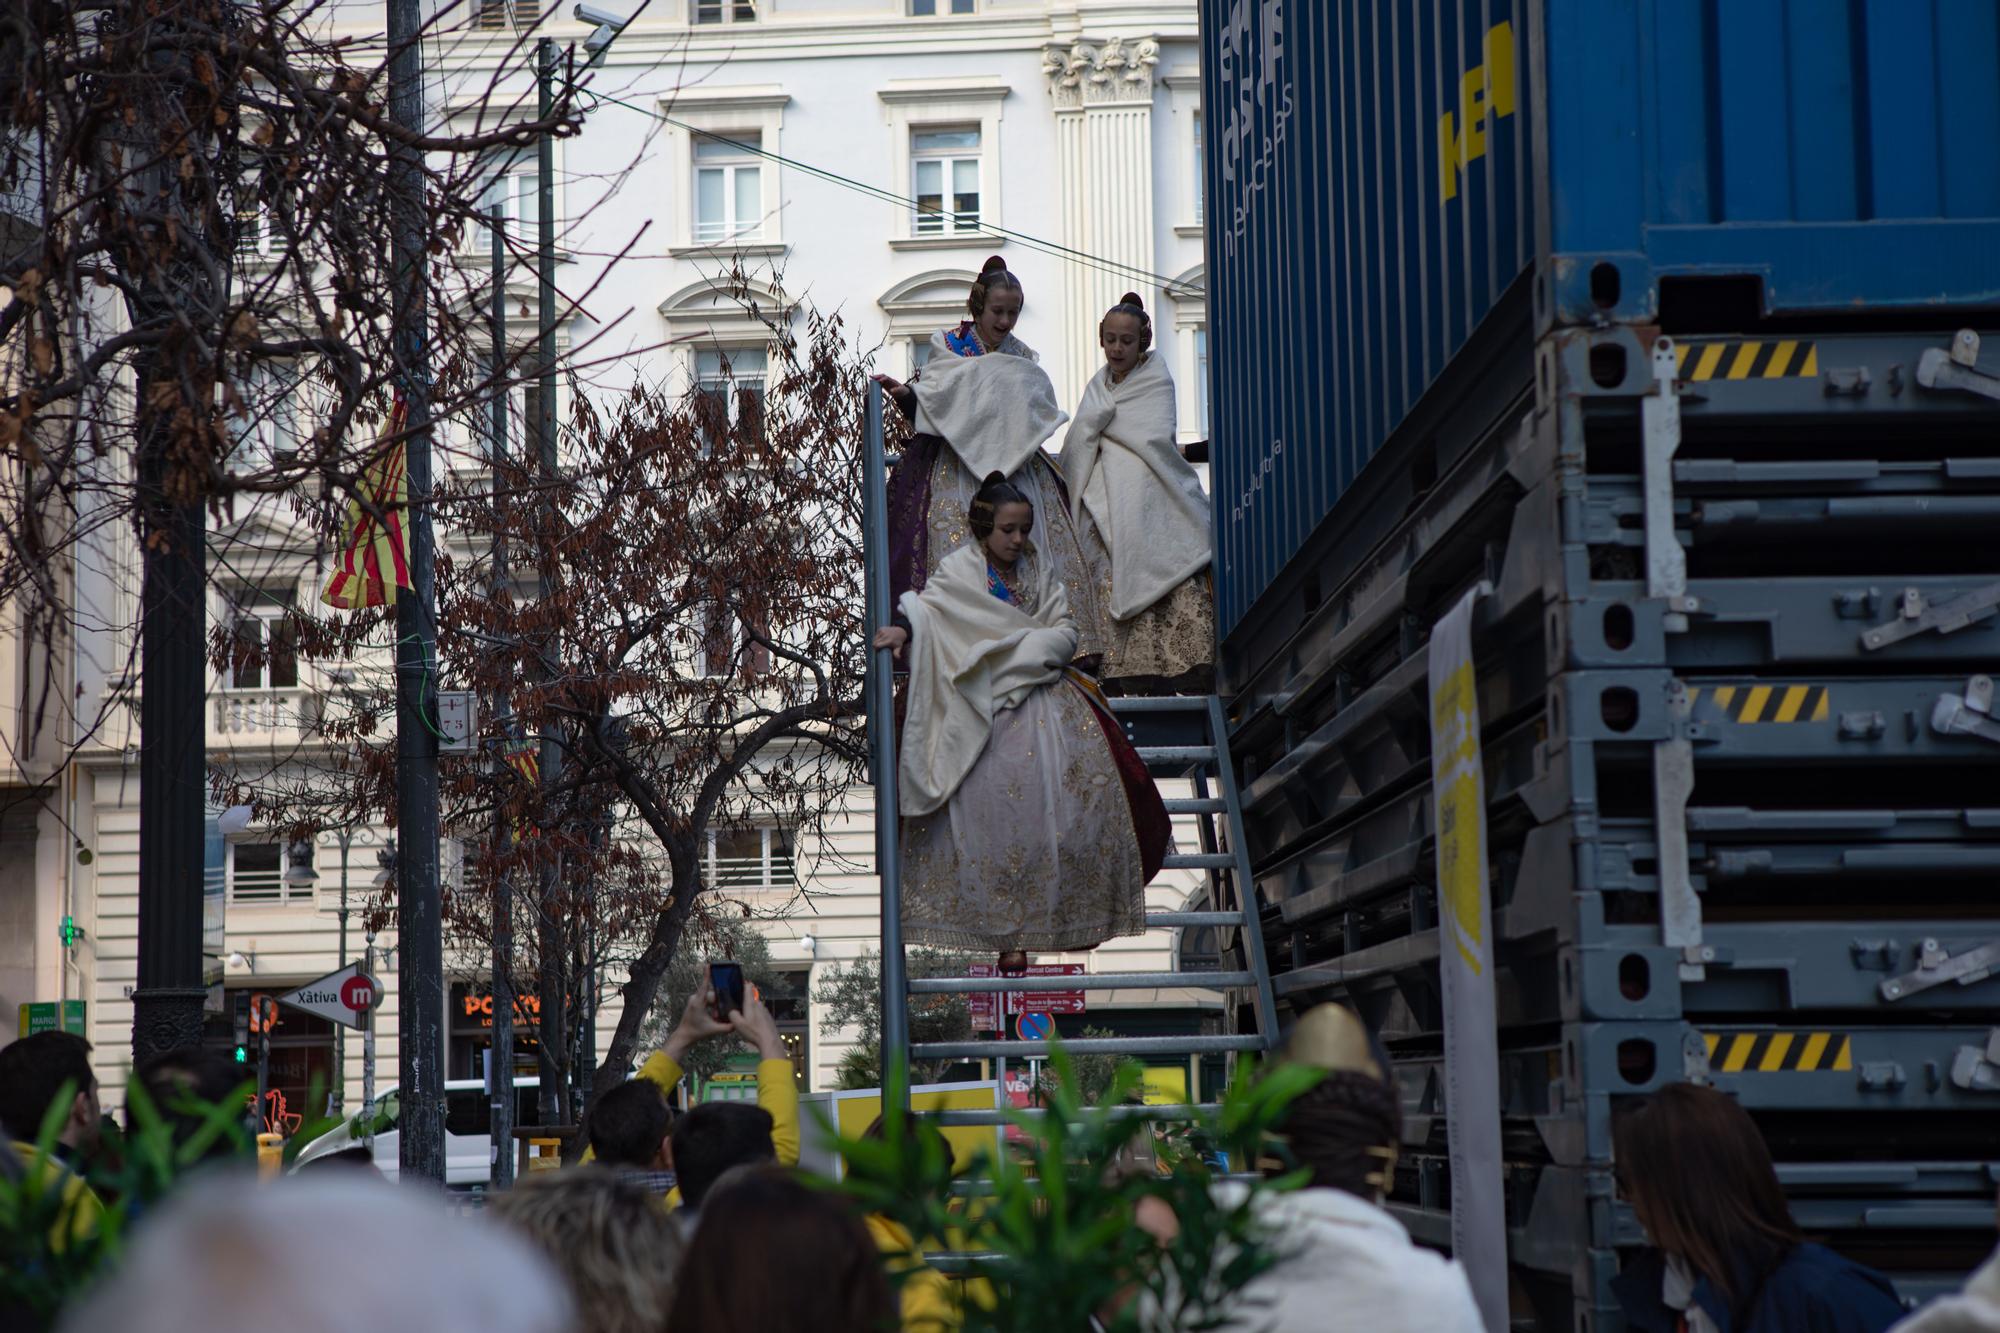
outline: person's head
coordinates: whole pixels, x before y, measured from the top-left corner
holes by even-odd
[[[663,1169],[670,1164],[669,1134],[672,1117],[665,1096],[656,1085],[646,1079],[632,1079],[611,1089],[595,1098],[589,1111],[587,1129],[590,1147],[598,1160],[610,1165],[646,1169]]]
[[[569,1333],[573,1308],[559,1273],[532,1245],[499,1227],[447,1217],[444,1195],[408,1187],[394,1190],[368,1180],[327,1174],[261,1183],[248,1170],[220,1173],[191,1183],[152,1213],[106,1281],[68,1311],[58,1333],[90,1333],[110,1329],[145,1329],[152,1333],[265,1333],[280,1326],[294,1333],[343,1333],[354,1328],[424,1329],[426,1333]]]
[[[1765,1142],[1748,1113],[1729,1096],[1709,1088],[1677,1082],[1623,1110],[1613,1123],[1614,1163],[1618,1185],[1653,1244],[1710,1279],[1736,1308],[1751,1297],[1751,1288],[1801,1241]]]
[[[97,1081],[90,1062],[91,1045],[81,1037],[67,1032],[43,1032],[18,1039],[0,1049],[0,1125],[13,1140],[35,1142],[49,1108],[67,1085],[68,1097],[58,1131],[58,1141],[69,1149],[86,1150],[97,1144],[100,1132],[100,1112]]]
[[[1139,364],[1152,343],[1152,329],[1150,320],[1139,294],[1128,292],[1101,318],[1099,332],[1100,345],[1108,367],[1116,378],[1121,378]]]
[[[666,1333],[711,1333],[715,1330],[755,1329],[763,1333],[892,1333],[898,1326],[898,1304],[885,1275],[882,1256],[859,1217],[834,1195],[806,1186],[794,1172],[776,1166],[734,1173],[713,1193],[685,1256]]]
[[[686,1207],[700,1209],[712,1185],[727,1171],[740,1165],[776,1161],[772,1116],[762,1108],[743,1102],[710,1102],[693,1107],[675,1121],[670,1137],[676,1181]]]
[[[1025,493],[1006,478],[1005,474],[995,471],[987,477],[968,505],[968,528],[989,557],[1003,566],[1012,566],[1025,549],[1033,529],[1034,511]]]
[[[683,1243],[681,1227],[654,1196],[605,1167],[587,1166],[569,1170],[531,1173],[510,1190],[498,1195],[489,1210],[493,1217],[531,1240],[554,1261],[566,1278],[578,1309],[588,1312],[590,1328],[598,1333],[657,1333],[666,1320]]]
[[[1012,331],[1020,316],[1024,303],[1024,292],[1019,279],[1007,269],[1006,263],[998,254],[988,258],[972,285],[968,295],[967,308],[987,346],[997,346]]]
[[[1287,1039],[1282,1059],[1322,1071],[1320,1080],[1291,1103],[1277,1127],[1284,1150],[1265,1165],[1273,1175],[1301,1167],[1310,1171],[1312,1187],[1337,1189],[1376,1203],[1388,1192],[1400,1149],[1401,1107],[1396,1091],[1385,1075],[1385,1063],[1366,1027],[1350,1009],[1329,1002],[1304,1013]]]
[[[138,1065],[133,1076],[163,1121],[171,1127],[176,1143],[184,1142],[207,1124],[213,1107],[228,1105],[239,1112],[248,1103],[241,1094],[247,1081],[240,1066],[221,1052],[203,1048],[182,1048],[154,1055]],[[238,1152],[238,1144],[226,1133],[218,1136],[204,1153],[203,1157],[226,1157]],[[128,1134],[136,1128],[134,1102],[128,1101],[125,1113]]]

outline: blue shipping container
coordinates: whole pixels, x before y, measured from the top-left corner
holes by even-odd
[[[2000,305],[2000,6],[1993,0],[1203,0],[1209,216],[1208,265],[1219,628],[1227,638],[1323,523],[1350,521],[1334,507],[1422,400],[1463,394],[1493,357],[1476,354],[1481,338],[1520,343],[1557,324],[1658,321],[1663,285],[1717,278],[1754,283],[1753,315],[1846,317],[1890,310],[1934,310],[1943,326],[1967,309]]]

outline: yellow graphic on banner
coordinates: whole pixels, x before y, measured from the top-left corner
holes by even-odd
[[[1486,921],[1480,905],[1484,888],[1480,851],[1483,813],[1480,795],[1480,760],[1475,722],[1477,700],[1473,666],[1468,660],[1455,669],[1433,689],[1433,735],[1440,752],[1434,755],[1436,820],[1436,850],[1440,891],[1454,929],[1453,936],[1458,952],[1476,975],[1484,971],[1480,957]]]

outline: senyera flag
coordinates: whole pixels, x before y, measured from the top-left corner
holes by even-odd
[[[382,437],[394,442],[382,450],[362,475],[359,495],[349,500],[341,550],[333,573],[321,595],[322,602],[345,609],[394,604],[398,588],[411,588],[405,520],[408,503],[406,446],[401,437],[406,419],[406,404],[400,394],[396,397]]]

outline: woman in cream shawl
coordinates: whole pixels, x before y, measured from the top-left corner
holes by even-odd
[[[1076,527],[1062,480],[1043,446],[1067,420],[1035,352],[1012,333],[1024,305],[1021,284],[998,256],[990,257],[968,296],[969,321],[932,334],[928,364],[907,384],[876,376],[912,421],[914,431],[891,478],[888,495],[892,602],[898,606],[903,592],[922,590],[948,554],[971,542],[966,507],[988,473],[1003,472],[1027,498],[1041,520],[1040,551],[1064,589],[1079,632],[1078,657],[1101,658],[1107,645],[1111,561],[1101,542]]]
[[[899,765],[904,927],[910,942],[944,947],[997,949],[1006,971],[1026,965],[1025,951],[1075,951],[1144,929],[1143,888],[1161,866],[1169,841],[1169,820],[1153,782],[1088,678],[1071,667],[1079,635],[1053,564],[1028,540],[1036,514],[1020,489],[995,472],[974,496],[967,511],[974,541],[947,554],[921,592],[904,593],[900,607],[907,624],[880,630],[875,646],[909,651],[910,682]]]
[[[1077,530],[1108,549],[1111,569],[1104,676],[1129,688],[1209,688],[1214,649],[1210,507],[1197,474],[1175,444],[1177,424],[1174,387],[1163,357],[1150,349],[1151,325],[1139,296],[1128,292],[1100,323],[1100,341],[1107,363],[1088,384],[1066,437],[1061,459]]]

